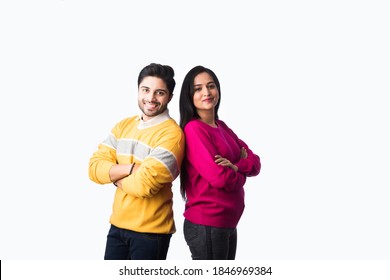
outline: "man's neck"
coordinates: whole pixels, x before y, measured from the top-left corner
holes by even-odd
[[[146,128],[154,126],[159,124],[171,118],[169,114],[169,110],[167,108],[165,111],[158,115],[151,118],[146,121],[143,120],[143,113],[140,118],[140,124],[137,126],[140,128]]]

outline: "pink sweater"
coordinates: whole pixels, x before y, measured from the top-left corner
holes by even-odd
[[[243,141],[239,139],[236,135],[222,120],[217,121],[218,128],[214,128],[199,120],[194,119],[187,124],[184,129],[186,144],[186,155],[184,163],[187,171],[186,189],[187,201],[184,214],[184,217],[192,223],[216,227],[227,228],[236,228],[245,207],[244,200],[244,185],[248,176],[255,176],[259,174],[261,165],[259,156],[253,153]],[[238,173],[230,168],[221,166],[215,163],[215,155],[219,155],[230,160],[234,164],[238,167]],[[248,157],[244,159],[240,158],[240,147],[245,147],[247,151]]]

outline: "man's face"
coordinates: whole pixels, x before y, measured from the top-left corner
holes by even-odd
[[[162,79],[152,76],[148,76],[143,79],[139,86],[138,91],[138,103],[139,107],[143,113],[143,120],[147,121],[156,116],[164,112],[167,108],[167,106],[170,101],[172,96],[169,92],[167,87],[165,83]]]

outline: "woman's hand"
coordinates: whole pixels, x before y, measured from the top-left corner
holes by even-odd
[[[238,167],[230,162],[228,159],[224,158],[219,155],[216,155],[215,158],[216,158],[215,163],[217,163],[217,164],[222,166],[226,166],[237,172],[238,171]]]
[[[243,159],[247,158],[248,156],[248,155],[246,150],[243,146],[240,151],[240,158]]]
[[[237,172],[238,171],[238,167],[230,162],[228,159],[221,157],[223,156],[217,155],[214,157],[216,158],[215,163],[217,163],[219,165],[226,166]],[[240,150],[240,158],[243,159],[247,158],[248,156],[247,152],[244,146]]]

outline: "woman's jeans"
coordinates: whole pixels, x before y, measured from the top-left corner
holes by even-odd
[[[107,238],[106,249],[104,259],[107,260],[165,260],[167,255],[170,241],[172,234],[163,234],[141,233],[119,228],[111,225]]]
[[[228,228],[220,228],[194,224],[186,219],[184,221],[184,234],[186,242],[190,249],[192,255],[191,256],[193,260],[234,260],[237,246],[237,230]]]

